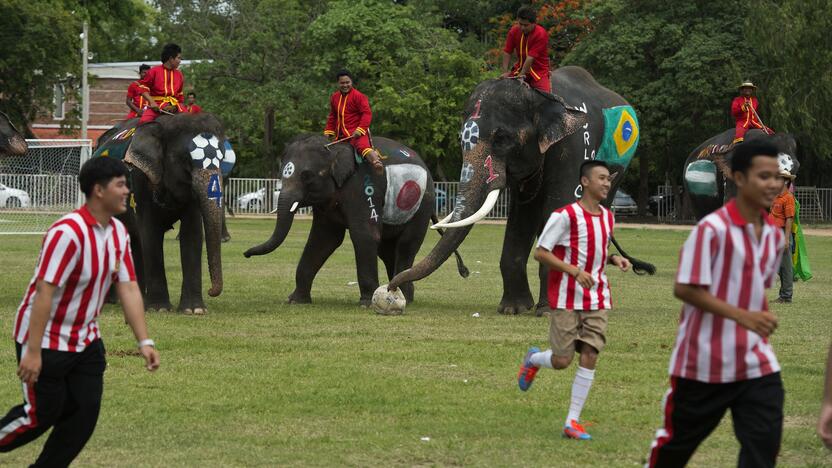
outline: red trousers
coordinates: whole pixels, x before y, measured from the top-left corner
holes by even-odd
[[[526,76],[525,81],[527,83],[533,88],[541,90],[550,93],[552,92],[551,88],[551,84],[549,75],[542,76],[540,80],[535,80],[533,76],[530,74]]]
[[[160,115],[163,113],[156,113],[151,107],[146,107],[143,112],[140,120],[140,124],[142,124],[153,121]],[[168,109],[173,107],[177,107],[179,112],[186,112],[186,109],[182,105],[178,104],[175,106],[169,105],[165,107]]]
[[[349,140],[350,143],[361,156],[366,156],[366,154],[372,150],[372,146],[368,135],[360,135]]]

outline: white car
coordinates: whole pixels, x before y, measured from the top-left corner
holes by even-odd
[[[237,198],[237,205],[241,211],[259,211],[265,208],[264,207],[266,190],[265,186],[256,191],[244,194]],[[272,206],[276,208],[280,189],[274,190],[272,198]]]
[[[10,187],[0,183],[0,207],[5,208],[28,208],[30,205],[30,196],[26,191]]]

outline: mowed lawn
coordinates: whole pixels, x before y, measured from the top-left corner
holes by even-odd
[[[499,263],[504,226],[477,225],[460,250],[472,273],[468,279],[459,278],[453,260],[417,285],[416,300],[402,317],[383,317],[359,306],[352,247],[348,239],[323,268],[313,288],[313,305],[289,306],[284,301],[294,287],[294,274],[311,222],[298,219],[284,245],[269,256],[245,259],[241,252],[269,237],[274,220],[231,220],[232,242],[223,245],[225,289],[220,298],[206,298],[210,314],[201,318],[171,313],[148,313],[149,327],[162,355],[162,368],[155,374],[146,373],[134,351],[134,341],[116,306],[106,306],[101,322],[109,360],[102,411],[96,432],[75,466],[434,466],[457,465],[502,466],[632,466],[642,464],[660,419],[660,401],[668,385],[667,366],[681,305],[670,294],[678,252],[687,232],[620,229],[617,237],[632,254],[655,263],[660,271],[652,277],[610,272],[616,309],[610,316],[608,339],[583,416],[594,439],[586,443],[562,439],[560,431],[567,410],[574,368],[557,373],[543,369],[529,393],[518,391],[515,373],[529,345],[546,346],[548,321],[530,314],[504,317],[495,313],[501,294]],[[794,305],[773,305],[781,323],[772,341],[782,364],[786,389],[785,428],[780,460],[781,466],[830,466],[832,459],[813,432],[822,394],[824,361],[832,333],[830,294],[832,237],[811,237],[807,240],[816,278],[796,285]],[[16,308],[32,272],[40,244],[38,236],[2,236],[2,274],[0,302],[0,412],[21,401],[10,330]],[[702,445],[691,466],[735,466],[738,449],[728,415],[713,436]],[[171,231],[167,236],[168,277],[174,305],[179,298],[180,273],[178,246]],[[45,437],[0,458],[3,466],[23,466],[35,460]],[[530,259],[529,272],[536,297],[537,264]],[[420,259],[439,237],[429,231]]]

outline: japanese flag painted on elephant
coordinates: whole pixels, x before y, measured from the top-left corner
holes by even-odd
[[[415,164],[395,164],[386,167],[387,187],[385,195],[385,202],[382,215],[383,222],[387,224],[400,225],[409,221],[420,206],[426,188],[427,175],[424,168]]]

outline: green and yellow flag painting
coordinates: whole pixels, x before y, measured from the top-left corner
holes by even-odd
[[[604,136],[595,159],[622,166],[626,168],[633,157],[636,150],[639,138],[639,128],[635,110],[629,105],[603,109],[605,125],[604,130]]]

